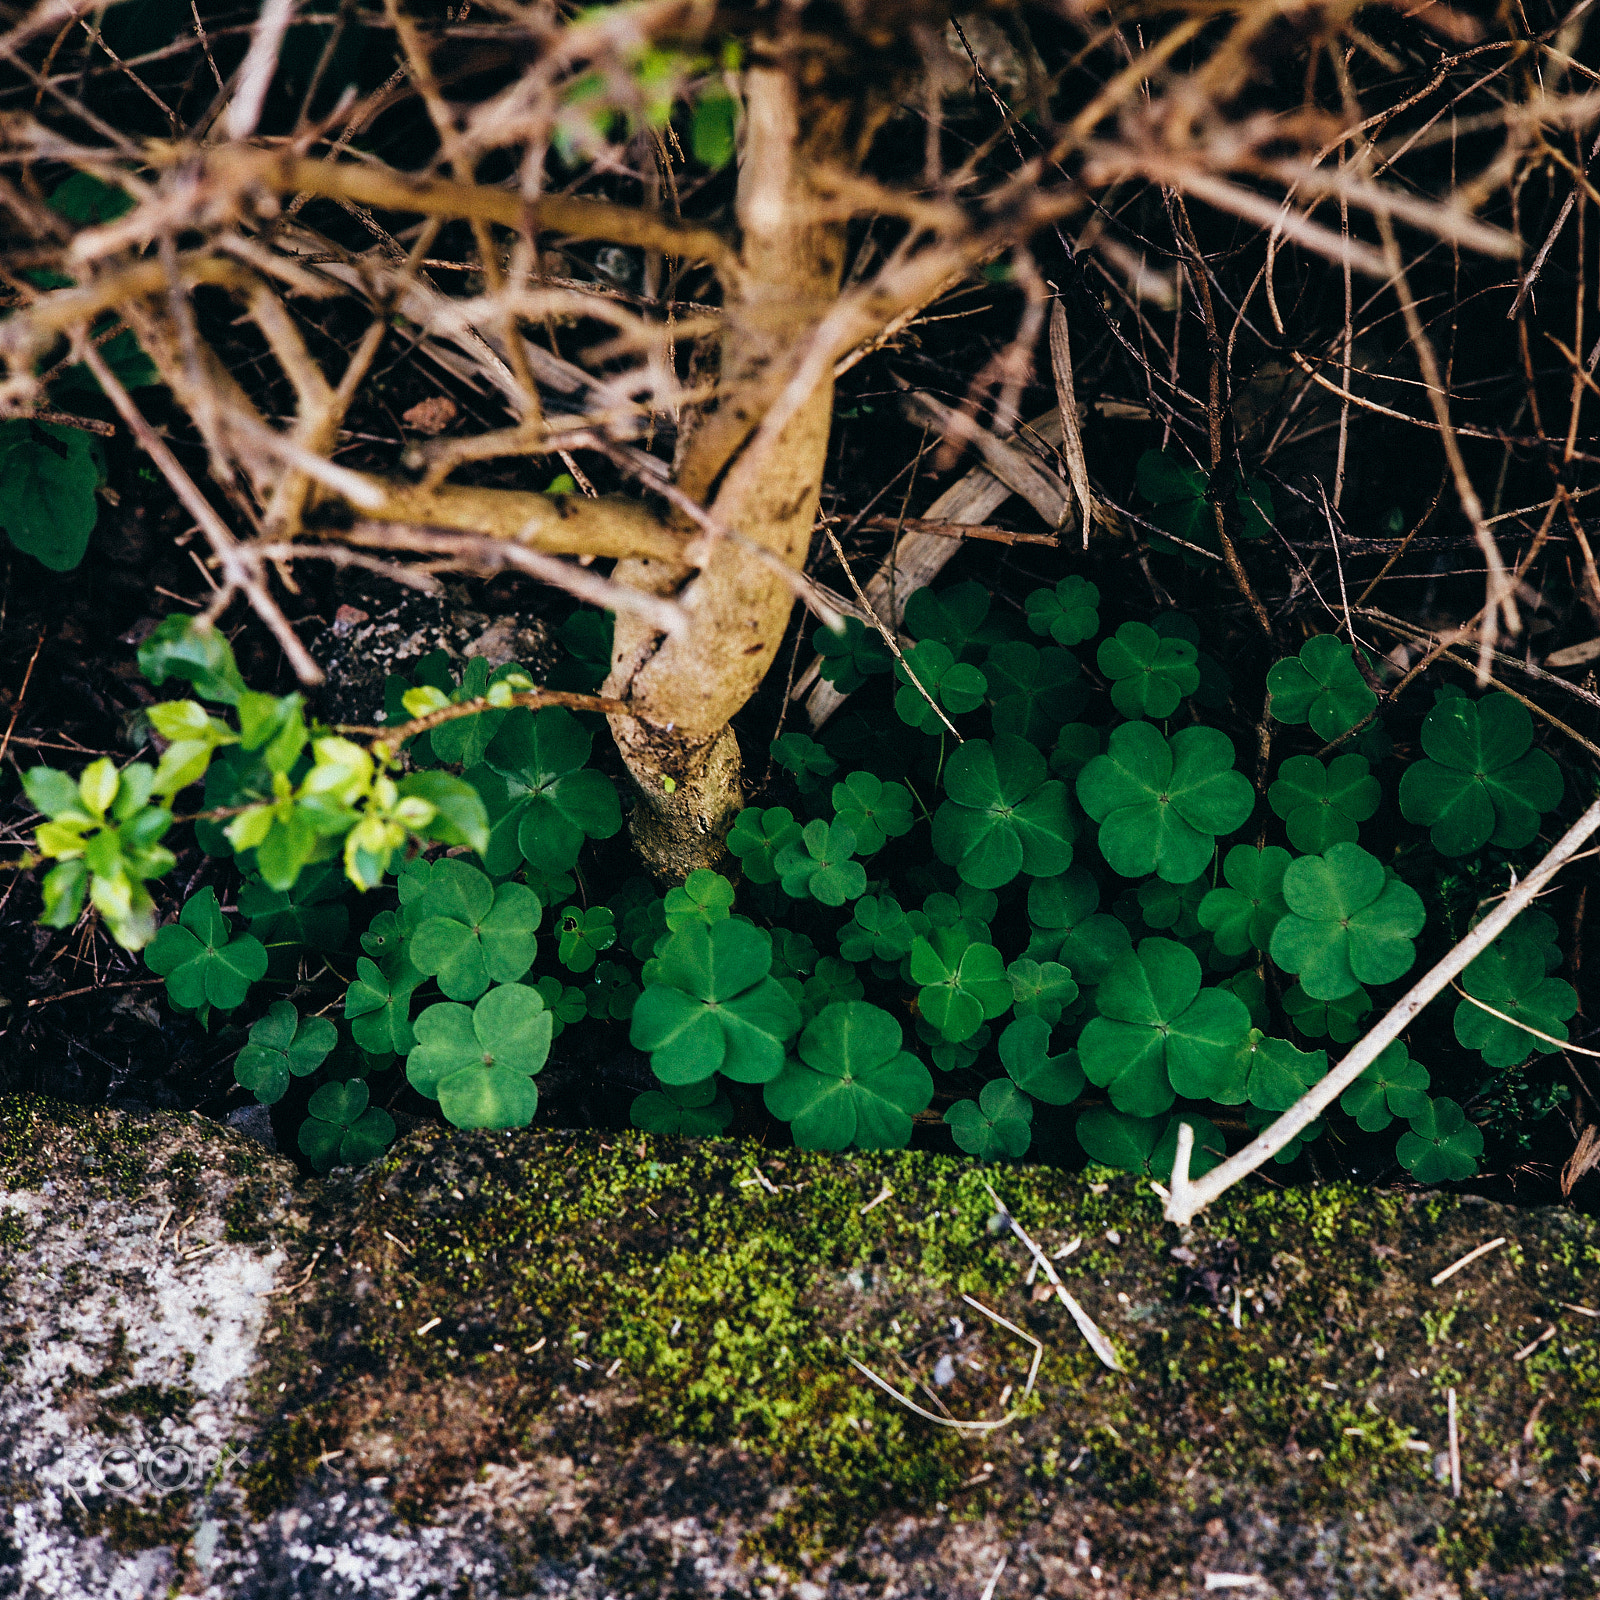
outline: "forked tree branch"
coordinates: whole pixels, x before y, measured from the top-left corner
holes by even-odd
[[[1191,1123],[1180,1123],[1170,1189],[1164,1192],[1164,1217],[1182,1225],[1299,1136],[1352,1084],[1428,1005],[1530,905],[1553,876],[1600,827],[1600,803],[1592,804],[1527,876],[1506,895],[1499,906],[1425,974],[1333,1069],[1247,1146],[1195,1181],[1188,1176],[1195,1135]]]

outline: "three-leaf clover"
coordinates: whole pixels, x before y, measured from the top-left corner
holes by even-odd
[[[1189,949],[1168,939],[1150,938],[1117,961],[1095,992],[1098,1015],[1085,1026],[1079,1040],[1079,1060],[1089,1081],[1108,1089],[1114,1108],[1132,1115],[1151,1118],[1170,1107],[1176,1095],[1208,1099],[1235,1076],[1235,1057],[1251,1026],[1245,1004],[1229,991],[1202,988],[1200,962]]]
[[[350,1021],[352,1038],[359,1047],[372,1054],[406,1054],[412,1050],[416,1038],[409,1020],[410,997],[424,977],[401,951],[385,961],[383,966],[364,956],[356,959],[357,976],[346,991],[344,1016]]]
[[[152,971],[165,978],[167,992],[174,1003],[190,1011],[214,1006],[218,1010],[232,1010],[244,1001],[251,983],[265,975],[268,959],[264,946],[250,934],[231,938],[231,922],[220,910],[214,889],[208,887],[186,900],[177,922],[161,928],[145,953],[146,963]]]
[[[1165,718],[1173,714],[1185,695],[1192,694],[1200,684],[1196,646],[1183,638],[1163,637],[1142,621],[1124,622],[1113,636],[1101,641],[1096,658],[1101,672],[1112,680],[1111,696],[1114,705],[1124,716]]]
[[[856,854],[869,856],[882,849],[889,838],[900,837],[909,832],[913,824],[911,793],[903,784],[883,781],[871,772],[857,771],[833,786],[832,799],[837,818],[848,825],[854,834]]]
[[[747,807],[739,812],[727,836],[727,848],[738,858],[745,877],[757,885],[778,882],[777,856],[787,846],[800,838],[801,826],[787,807]]]
[[[1017,1159],[1025,1154],[1031,1142],[1033,1109],[1032,1101],[1010,1079],[996,1079],[985,1085],[976,1101],[964,1098],[946,1110],[944,1119],[958,1148],[983,1162],[1003,1158]]]
[[[1054,589],[1036,589],[1026,597],[1025,608],[1029,628],[1036,634],[1049,637],[1058,645],[1071,646],[1092,638],[1099,628],[1098,607],[1100,593],[1094,584],[1075,574],[1059,580]]]
[[[581,1020],[589,1014],[588,999],[583,989],[565,984],[558,977],[547,975],[537,980],[533,986],[540,995],[552,1017],[552,1038],[558,1038],[566,1026]]]
[[[958,652],[977,635],[988,615],[991,603],[990,591],[976,581],[967,581],[935,592],[926,586],[915,590],[906,603],[904,618],[906,630],[918,641],[936,641],[949,646]]]
[[[586,972],[594,966],[599,954],[613,945],[617,938],[614,913],[609,907],[597,906],[586,908],[568,906],[557,915],[558,957],[564,966],[574,972]]]
[[[1359,986],[1351,993],[1329,1000],[1313,999],[1298,982],[1286,990],[1283,996],[1283,1006],[1297,1030],[1309,1037],[1328,1037],[1336,1043],[1350,1043],[1361,1033],[1361,1020],[1373,1010],[1372,1002],[1366,990]]]
[[[1041,1018],[1050,1027],[1058,1022],[1065,1007],[1078,998],[1079,986],[1066,966],[1054,961],[1040,962],[1024,957],[1009,964],[1007,975],[1012,987],[1014,1012],[1017,1017]]]
[[[586,767],[592,746],[592,734],[564,707],[546,707],[534,712],[519,708],[511,711],[487,748],[485,763],[505,778],[515,820],[515,843],[525,859],[547,873],[563,873],[575,863],[585,838],[611,838],[621,827],[621,810],[614,784],[604,775]],[[510,870],[503,850],[485,858],[493,870]]]
[[[1040,650],[1023,641],[1006,641],[992,648],[983,664],[993,708],[992,717],[995,734],[1010,734],[1041,746],[1088,701],[1077,659],[1068,651],[1050,648]]]
[[[416,1045],[407,1058],[407,1079],[418,1092],[439,1102],[442,1113],[454,1126],[466,1128],[502,1128],[528,1125],[537,1109],[538,1097],[532,1078],[546,1062],[553,1034],[552,1017],[538,991],[529,985],[510,983],[492,989],[472,1007],[448,1001],[428,1006],[415,1021]]]
[[[1040,878],[1063,872],[1071,863],[1073,830],[1064,784],[1048,777],[1045,759],[1035,747],[1011,735],[997,735],[994,741],[968,740],[953,752],[945,765],[944,786],[948,797],[934,817],[933,844],[939,858],[956,867],[962,881],[980,889],[995,889],[1023,873]]]
[[[693,920],[709,924],[723,920],[730,914],[735,896],[733,886],[723,876],[708,868],[700,868],[691,872],[683,884],[669,889],[664,897],[663,912],[667,928],[674,933]]]
[[[811,898],[826,906],[838,907],[863,894],[868,883],[865,868],[852,858],[856,847],[856,835],[849,824],[841,820],[829,823],[819,819],[804,826],[800,838],[785,846],[774,859],[784,893],[795,899]]]
[[[1492,694],[1477,702],[1456,695],[1441,700],[1424,720],[1420,739],[1428,758],[1408,767],[1401,781],[1399,795],[1402,813],[1410,821],[1429,826],[1434,847],[1445,855],[1467,855],[1490,843],[1511,850],[1529,844],[1537,834],[1541,815],[1561,803],[1562,776],[1554,760],[1543,751],[1530,749],[1533,736],[1532,717],[1521,703],[1504,694]]]
[[[916,936],[910,954],[910,981],[920,986],[918,1005],[922,1016],[949,1041],[958,1043],[972,1037],[985,1021],[1000,1016],[1012,1003],[1012,990],[999,950],[990,944],[970,941],[965,932],[954,928],[933,928],[927,937]]]
[[[1037,959],[1054,959],[1068,968],[1080,984],[1093,985],[1101,981],[1114,962],[1131,948],[1132,940],[1127,927],[1118,917],[1098,912],[1099,890],[1094,880],[1083,868],[1075,867],[1064,875],[1039,879],[1030,885],[1027,903],[1028,917],[1035,930],[1026,954]]]
[[[425,890],[407,909],[414,928],[409,945],[410,958],[421,973],[436,977],[441,991],[453,1000],[470,1001],[485,993],[491,983],[514,983],[530,969],[536,952],[535,932],[543,910],[537,896],[525,886],[511,881],[495,886],[483,873],[458,860],[446,858],[435,863]]]
[[[1519,1065],[1532,1054],[1548,1054],[1568,1038],[1566,1022],[1578,1009],[1577,993],[1569,983],[1547,975],[1548,959],[1556,954],[1551,940],[1544,936],[1550,920],[1541,913],[1527,913],[1463,970],[1460,982],[1465,997],[1456,1006],[1453,1031],[1461,1045],[1479,1051],[1487,1065],[1500,1070]]]
[[[1318,634],[1307,640],[1296,657],[1281,658],[1267,673],[1270,714],[1280,723],[1308,723],[1319,738],[1333,741],[1357,725],[1376,707],[1377,697],[1360,672],[1350,646],[1331,634]]]
[[[1355,844],[1337,843],[1322,855],[1298,858],[1285,870],[1281,890],[1290,912],[1280,920],[1270,939],[1270,956],[1278,966],[1299,976],[1301,986],[1312,999],[1337,1000],[1368,984],[1386,983],[1403,976],[1415,960],[1414,938],[1427,918],[1421,897],[1400,879],[1390,877],[1377,859]]]
[[[1274,1112],[1287,1110],[1328,1072],[1326,1051],[1305,1052],[1284,1040],[1266,1037],[1260,1030],[1251,1028],[1236,1062],[1237,1088],[1233,1094],[1212,1096],[1223,1103],[1239,1103],[1246,1099],[1255,1107]]]
[[[307,1106],[308,1117],[299,1130],[298,1144],[317,1172],[326,1172],[337,1166],[359,1166],[378,1156],[393,1140],[397,1129],[388,1111],[369,1105],[369,1091],[366,1082],[358,1077],[347,1082],[325,1084],[312,1094]]]
[[[652,1134],[703,1137],[720,1133],[733,1119],[733,1106],[713,1077],[695,1083],[678,1086],[669,1085],[637,1095],[630,1108],[630,1123],[636,1128]]]
[[[1237,846],[1229,851],[1223,862],[1223,873],[1229,887],[1210,890],[1198,906],[1199,925],[1213,934],[1218,950],[1226,955],[1239,956],[1252,947],[1264,951],[1269,947],[1272,931],[1288,909],[1280,893],[1284,874],[1291,861],[1289,852],[1279,847]]]
[[[951,649],[939,640],[927,639],[904,652],[903,659],[896,663],[895,676],[903,686],[897,690],[894,705],[900,720],[933,735],[944,730],[944,723],[922,691],[953,716],[974,710],[983,703],[988,691],[987,678],[977,667],[958,661]]]
[[[1052,1105],[1065,1105],[1076,1099],[1084,1088],[1085,1079],[1076,1050],[1053,1055],[1050,1051],[1051,1024],[1040,1016],[1025,1016],[1011,1023],[1001,1034],[998,1046],[1000,1058],[1011,1080],[1031,1097]]]
[[[1427,1092],[1430,1080],[1427,1069],[1410,1058],[1404,1042],[1397,1040],[1387,1046],[1340,1098],[1340,1108],[1355,1119],[1361,1129],[1369,1133],[1383,1131],[1397,1116],[1408,1119],[1425,1115],[1430,1102]]]
[[[1080,1144],[1093,1162],[1123,1170],[1169,1181],[1175,1159],[1179,1124],[1187,1123],[1194,1133],[1189,1172],[1196,1178],[1221,1163],[1226,1155],[1226,1142],[1220,1130],[1207,1119],[1187,1110],[1167,1117],[1138,1118],[1102,1106],[1086,1110],[1077,1120],[1075,1131]]]
[[[896,961],[909,954],[916,934],[916,925],[892,896],[864,896],[856,902],[851,920],[839,932],[840,953],[850,963],[869,960]]]
[[[1212,858],[1216,837],[1234,831],[1248,819],[1255,802],[1250,781],[1234,769],[1234,748],[1227,736],[1212,728],[1195,726],[1179,730],[1169,741],[1149,722],[1128,722],[1112,731],[1107,752],[1087,763],[1077,781],[1078,796],[1088,815],[1100,824],[1099,845],[1110,867],[1124,877],[1144,877],[1154,872],[1167,882],[1182,883],[1198,878]]]
[[[703,1080],[719,1070],[737,1082],[768,1082],[782,1070],[785,1044],[800,1027],[800,1016],[794,1001],[771,974],[772,936],[749,923],[729,918],[710,926],[696,920],[672,935],[657,960],[653,980],[634,1005],[630,1037],[633,1047],[650,1052],[653,1071],[664,1083],[680,1085]]]
[[[1399,1137],[1396,1149],[1397,1158],[1419,1183],[1430,1184],[1442,1181],[1458,1181],[1473,1176],[1484,1147],[1482,1131],[1467,1119],[1462,1107],[1448,1098],[1432,1099],[1425,1110],[1409,1118],[1409,1131]]]
[[[847,617],[841,632],[819,627],[812,636],[812,645],[820,657],[819,671],[823,679],[833,684],[840,693],[847,695],[862,687],[870,676],[893,671],[894,659],[877,629],[868,627],[857,618]]]
[[[800,1062],[790,1062],[762,1093],[771,1114],[790,1123],[796,1143],[803,1149],[898,1148],[909,1143],[913,1116],[927,1107],[933,1096],[933,1080],[925,1065],[904,1049],[901,1024],[885,1010],[860,1000],[831,1003],[806,1028],[798,1044]]]
[[[254,1093],[261,1105],[275,1104],[287,1090],[291,1076],[306,1076],[316,1070],[338,1042],[336,1025],[323,1016],[300,1017],[293,1003],[278,1000],[250,1028],[249,1041],[234,1060],[235,1080]]]
[[[1284,820],[1289,840],[1297,851],[1318,855],[1335,843],[1357,841],[1360,823],[1367,820],[1378,810],[1382,789],[1364,756],[1349,754],[1336,757],[1328,766],[1309,754],[1291,757],[1280,766],[1278,780],[1271,785],[1267,797],[1272,810]]]
[[[825,748],[807,735],[790,732],[782,735],[771,743],[770,752],[776,763],[792,774],[802,794],[810,794],[820,787],[822,781],[837,769],[838,762]]]

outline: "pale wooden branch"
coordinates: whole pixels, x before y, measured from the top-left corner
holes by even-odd
[[[1375,1060],[1474,959],[1486,950],[1535,899],[1559,870],[1600,827],[1600,803],[1592,804],[1523,880],[1473,930],[1426,973],[1328,1074],[1241,1150],[1195,1181],[1188,1176],[1194,1136],[1190,1123],[1180,1123],[1171,1185],[1165,1196],[1164,1215],[1171,1222],[1188,1225],[1199,1212],[1293,1141],[1354,1083]]]

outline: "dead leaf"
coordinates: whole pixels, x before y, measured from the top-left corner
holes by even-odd
[[[413,405],[402,414],[402,421],[413,430],[432,436],[440,434],[456,420],[459,412],[456,403],[447,396],[432,396]]]

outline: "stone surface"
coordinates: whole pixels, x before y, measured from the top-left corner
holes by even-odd
[[[541,1133],[414,1132],[375,1168],[308,1183],[258,1143],[192,1116],[74,1111],[40,1101],[0,1100],[0,1595],[88,1596],[692,1597],[840,1600],[1038,1596],[1168,1600],[1224,1588],[1281,1597],[1549,1597],[1600,1594],[1600,1320],[1569,1307],[1600,1309],[1600,1226],[1571,1212],[1512,1212],[1463,1197],[1326,1189],[1238,1194],[1181,1235],[1134,1180],[894,1153],[820,1158],[741,1145]],[[985,1178],[1052,1257],[1067,1285],[1116,1346],[1125,1371],[1103,1367],[1059,1304],[1030,1288],[1028,1254],[996,1216]],[[933,1426],[870,1384],[852,1356],[933,1414],[1005,1421],[982,1433]],[[1456,1394],[1462,1494],[1451,1494],[1447,1411]],[[1431,1276],[1490,1239],[1506,1241],[1435,1287]]]

